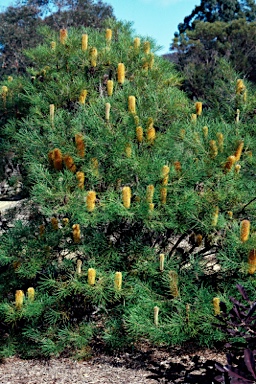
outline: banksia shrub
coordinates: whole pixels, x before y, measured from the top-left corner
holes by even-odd
[[[122,288],[122,272],[116,272],[115,275],[114,286],[116,290],[120,291]]]
[[[136,100],[135,96],[129,96],[128,99],[128,108],[129,112],[133,113],[134,115],[136,112]]]
[[[76,242],[76,244],[80,242],[81,240],[81,235],[80,226],[79,224],[75,224],[72,226],[73,234],[73,239],[75,244]]]
[[[107,80],[107,92],[108,96],[112,96],[113,94],[113,87],[114,85],[113,80]]]
[[[85,154],[85,145],[83,136],[80,134],[76,134],[75,137],[75,142],[78,154],[81,158],[84,158]]]
[[[248,258],[248,273],[250,274],[254,274],[256,271],[256,249],[251,249],[253,250],[250,250]]]
[[[82,34],[82,38],[81,47],[82,51],[86,51],[88,48],[88,34]]]
[[[220,314],[220,299],[218,297],[214,297],[216,298],[213,298],[213,302],[214,314],[216,316]]]
[[[250,221],[248,220],[242,220],[240,227],[240,239],[242,242],[246,242],[249,238],[250,230]]]
[[[65,44],[67,40],[68,34],[68,33],[67,29],[61,29],[60,32],[60,42],[61,44]]]
[[[16,290],[15,297],[15,304],[16,308],[20,310],[22,308],[24,299],[24,292],[21,290]]]
[[[123,63],[118,63],[117,73],[117,77],[118,83],[122,85],[124,83],[125,79],[125,67]]]
[[[34,301],[35,295],[35,289],[32,287],[31,287],[27,289],[27,292],[28,298],[30,302]]]
[[[68,170],[74,173],[76,172],[76,164],[75,166],[74,161],[72,157],[68,155],[67,155],[63,157],[63,161],[65,165]]]
[[[89,191],[87,194],[86,201],[86,205],[88,212],[92,212],[95,208],[96,200],[96,192],[94,191]]]
[[[122,193],[122,198],[124,207],[128,209],[130,208],[131,200],[131,191],[130,187],[126,186],[124,188],[123,186]]]
[[[89,268],[88,271],[88,284],[91,286],[95,285],[96,274],[96,270],[93,268]]]

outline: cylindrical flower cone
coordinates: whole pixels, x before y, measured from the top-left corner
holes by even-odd
[[[108,123],[110,119],[110,113],[111,105],[110,103],[106,103],[105,106],[105,118]]]
[[[210,148],[210,156],[211,158],[215,158],[218,154],[218,148],[215,140],[210,140],[209,144]]]
[[[149,126],[147,130],[147,139],[150,144],[153,144],[156,137],[156,132],[154,126],[153,128],[153,124]]]
[[[50,219],[52,220],[51,221],[52,227],[54,230],[58,230],[59,228],[58,219],[54,217]]]
[[[91,65],[92,67],[96,67],[97,63],[98,52],[96,47],[92,47],[94,48],[91,48],[90,53],[90,59]]]
[[[184,140],[186,134],[186,130],[185,129],[181,129],[180,132],[180,134],[179,135],[182,140]]]
[[[60,32],[60,42],[61,44],[65,44],[67,40],[68,34],[68,33],[67,29],[61,29]]]
[[[246,242],[249,238],[250,232],[250,221],[248,220],[242,220],[240,227],[240,239],[242,242]]]
[[[115,275],[114,285],[115,289],[120,291],[122,288],[122,272],[116,272]]]
[[[230,156],[229,156],[224,166],[224,170],[227,172],[229,172],[232,168],[236,161],[236,157],[232,155]]]
[[[243,92],[243,90],[244,92],[246,88],[245,86],[242,79],[238,79],[236,83],[236,94],[242,94]]]
[[[91,160],[92,168],[92,172],[95,177],[99,177],[99,163],[97,158],[92,158]]]
[[[108,96],[112,96],[113,94],[113,89],[114,85],[113,80],[107,80],[107,92]]]
[[[24,292],[21,290],[16,290],[15,297],[15,305],[17,309],[21,309],[23,305],[24,297]]]
[[[199,116],[202,114],[202,102],[197,102],[195,103],[196,115]]]
[[[168,179],[170,170],[169,166],[165,165],[162,168],[161,173],[162,185],[166,186],[168,183]]]
[[[81,47],[82,51],[86,51],[88,48],[88,34],[82,34],[82,38]]]
[[[239,123],[240,119],[240,110],[238,109],[237,108],[236,113],[235,119],[236,123]]]
[[[160,254],[159,259],[159,268],[162,273],[164,270],[164,266],[165,256],[164,254]]]
[[[31,287],[27,289],[27,292],[28,298],[30,302],[34,301],[35,295],[35,291],[33,287]]]
[[[63,217],[62,222],[65,227],[68,226],[69,222],[69,219],[68,218],[64,218]]]
[[[154,185],[150,184],[152,185],[148,185],[147,187],[146,196],[146,200],[148,203],[152,203],[153,202],[154,190],[154,188],[155,190]]]
[[[152,203],[149,203],[149,212],[152,213],[150,212],[154,211],[154,205],[156,204]]]
[[[221,310],[220,312],[220,299],[218,297],[214,297],[216,298],[213,298],[213,302],[214,314],[215,316],[220,314]]]
[[[130,208],[131,200],[131,191],[130,187],[126,186],[124,188],[123,186],[122,193],[122,198],[124,207],[128,209]]]
[[[159,307],[155,306],[154,309],[154,323],[156,327],[159,325]]]
[[[125,67],[123,63],[119,63],[118,65],[117,74],[118,79],[118,83],[122,85],[124,83],[125,77]]]
[[[150,53],[148,61],[148,65],[149,69],[152,69],[154,65],[155,58],[153,53]]]
[[[230,219],[234,218],[233,217],[233,212],[232,211],[228,211],[227,213]]]
[[[56,48],[56,42],[54,41],[53,40],[50,44],[52,50],[55,50]]]
[[[80,226],[79,224],[75,224],[72,226],[73,234],[73,239],[75,244],[76,242],[76,244],[80,242],[81,241],[81,237]]]
[[[236,161],[239,161],[241,157],[242,151],[244,146],[244,142],[242,140],[238,145],[234,155],[236,159]]]
[[[54,118],[55,108],[54,104],[50,104],[50,120],[53,125]]]
[[[85,154],[85,145],[83,136],[80,134],[76,134],[75,137],[75,142],[78,154],[81,158],[84,158]]]
[[[139,117],[136,115],[134,115],[134,122],[137,127],[139,124]]]
[[[82,262],[79,258],[77,261],[76,272],[78,275],[81,275],[82,271]]]
[[[91,286],[95,285],[96,274],[96,270],[93,268],[89,268],[88,271],[88,284]]]
[[[197,121],[197,114],[191,114],[191,121],[192,123],[196,123]]]
[[[88,212],[92,212],[95,208],[96,200],[96,192],[94,191],[89,191],[87,194],[86,201],[86,205]]]
[[[61,170],[63,167],[63,159],[61,151],[57,148],[55,148],[52,153],[52,157],[54,168],[57,170]]]
[[[140,48],[140,38],[138,37],[137,36],[134,40],[134,49],[137,50]]]
[[[181,172],[181,163],[179,161],[175,161],[174,163],[174,167],[176,172],[179,173]]]
[[[218,132],[216,136],[217,136],[218,147],[220,152],[223,152],[224,138],[223,134],[219,132]]]
[[[84,186],[85,176],[84,172],[77,172],[76,175],[76,177],[78,181],[78,188],[82,190],[84,189]]]
[[[197,246],[200,246],[202,244],[203,236],[201,234],[197,234],[195,237],[195,242]]]
[[[131,144],[127,143],[129,144],[126,144],[125,151],[127,157],[130,158],[131,158],[132,154],[132,149]]]
[[[240,173],[241,167],[241,165],[240,164],[236,164],[235,167],[235,171],[236,173]]]
[[[106,29],[106,35],[105,33],[106,42],[109,43],[111,42],[112,36],[112,30],[110,29]]]
[[[169,273],[170,283],[170,291],[172,296],[175,297],[175,298],[179,296],[178,287],[178,275],[176,271],[171,270]]]
[[[160,190],[160,200],[162,204],[166,204],[167,198],[167,189],[166,187],[162,187]]]
[[[68,155],[67,155],[63,157],[63,161],[65,165],[68,170],[74,173],[76,172],[76,164],[75,166],[74,161],[72,157]]]
[[[13,81],[13,77],[12,76],[8,76],[7,80],[9,81],[7,82],[12,82]]]
[[[128,99],[128,108],[129,112],[133,113],[134,115],[136,112],[136,100],[135,96],[129,96]]]
[[[82,105],[84,105],[87,97],[88,91],[86,90],[82,90],[79,97],[79,103]]]
[[[150,47],[150,42],[149,41],[145,41],[143,45],[143,49],[145,54],[149,54],[150,53],[151,45]]]
[[[143,128],[140,126],[139,125],[136,129],[136,137],[138,142],[141,143],[142,143],[143,139]]]
[[[205,126],[202,128],[204,137],[207,138],[208,136],[208,128],[209,127]]]
[[[256,249],[252,249],[249,253],[248,260],[248,273],[250,274],[254,274],[256,271]]]
[[[212,226],[216,227],[214,226],[216,226],[218,222],[219,213],[219,209],[220,208],[216,207],[215,208],[212,219]]]

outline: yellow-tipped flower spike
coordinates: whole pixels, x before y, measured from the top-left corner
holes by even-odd
[[[240,239],[242,242],[246,242],[249,238],[250,230],[250,221],[248,220],[242,220],[240,228]]]
[[[162,187],[160,190],[160,199],[162,204],[166,204],[167,196],[167,189],[166,187]]]
[[[210,140],[209,144],[210,148],[210,156],[211,158],[215,158],[218,154],[218,148],[215,140]]]
[[[136,115],[134,115],[134,121],[136,126],[140,125],[139,124],[139,117]]]
[[[152,203],[153,202],[154,190],[154,188],[155,190],[154,185],[150,184],[152,185],[148,185],[147,187],[146,196],[146,200],[148,203]]]
[[[217,136],[218,147],[221,153],[222,151],[223,153],[224,138],[223,134],[219,132],[215,135]]]
[[[221,310],[220,312],[220,299],[218,297],[214,297],[216,298],[213,298],[213,302],[214,314],[215,316],[220,314]]]
[[[236,161],[236,157],[232,155],[230,156],[229,156],[224,166],[224,170],[227,172],[229,172],[232,168]]]
[[[254,274],[256,271],[256,249],[252,249],[249,253],[248,258],[248,273],[250,274]]]
[[[61,44],[65,44],[68,36],[68,32],[67,29],[61,29],[60,32],[60,42]]]
[[[192,123],[196,123],[197,121],[197,114],[191,114],[191,121]]]
[[[242,151],[244,146],[244,142],[242,141],[240,141],[238,145],[234,155],[236,159],[236,161],[239,161],[241,157]]]
[[[78,154],[81,158],[84,158],[85,154],[85,146],[84,139],[82,135],[83,134],[76,134],[75,137],[75,142]]]
[[[52,50],[55,50],[56,48],[56,42],[54,41],[53,40],[50,44]]]
[[[154,203],[149,203],[149,210],[150,212],[154,211]]]
[[[76,164],[75,166],[74,161],[72,157],[68,155],[67,155],[63,157],[63,161],[65,165],[68,170],[74,173],[76,172]]]
[[[236,173],[240,173],[241,167],[241,166],[242,165],[239,164],[235,165],[235,171]]]
[[[131,191],[130,187],[126,186],[124,188],[123,186],[122,193],[122,198],[124,207],[128,209],[130,208],[131,200]]]
[[[157,328],[159,324],[159,307],[155,306],[154,309],[154,323]]]
[[[112,96],[113,94],[113,90],[114,84],[113,80],[107,80],[107,92],[108,96]]]
[[[110,119],[110,113],[111,105],[110,103],[106,103],[105,106],[105,118],[108,123]]]
[[[53,217],[52,219],[51,217],[51,221],[52,227],[54,230],[58,230],[59,229],[58,220],[57,218]]]
[[[96,270],[93,268],[89,268],[88,271],[88,284],[91,286],[95,285],[96,274]]]
[[[96,197],[96,192],[94,191],[90,191],[87,193],[86,202],[86,206],[88,211],[91,212],[95,209]]]
[[[149,41],[145,41],[143,45],[143,49],[145,54],[149,54],[150,52],[151,47],[150,46],[150,42]]]
[[[90,51],[90,59],[91,65],[92,67],[96,67],[97,63],[98,52],[96,47],[92,47]]]
[[[219,209],[220,208],[216,207],[215,208],[212,219],[212,226],[214,226],[214,228],[217,224],[218,223]]]
[[[80,172],[80,171],[76,173],[76,177],[78,182],[78,188],[82,190],[84,189],[84,186],[85,176],[84,172]]]
[[[202,102],[197,102],[195,103],[196,115],[199,116],[202,114]]]
[[[27,290],[27,292],[28,298],[30,302],[34,301],[35,295],[35,291],[33,287],[29,287]]]
[[[81,275],[82,271],[82,262],[79,258],[77,261],[76,272],[78,275]]]
[[[243,90],[244,92],[246,88],[245,86],[242,79],[238,79],[236,83],[236,94],[242,94],[243,92]]]
[[[68,226],[69,222],[69,219],[68,218],[64,218],[63,217],[62,222],[64,226]]]
[[[205,126],[202,128],[204,137],[207,138],[208,136],[208,128],[209,127]]]
[[[12,82],[13,81],[13,77],[12,76],[8,76],[7,80],[9,81],[7,82]]]
[[[131,144],[127,143],[125,149],[126,156],[129,158],[131,158],[132,154],[132,149]]]
[[[134,49],[137,50],[140,48],[140,38],[138,37],[137,36],[134,40]]]
[[[122,272],[116,272],[115,275],[114,285],[115,289],[120,291],[122,288]]]
[[[143,139],[143,128],[140,126],[139,125],[136,129],[136,137],[138,142],[141,143],[142,143]]]
[[[129,96],[128,99],[128,108],[129,112],[133,113],[134,115],[136,112],[136,100],[135,96]]]
[[[164,254],[160,254],[159,259],[159,265],[160,263],[159,268],[162,273],[164,270],[164,266],[165,256]]]
[[[233,212],[232,211],[228,211],[227,213],[230,219],[234,218],[233,217]]]
[[[82,34],[82,38],[81,47],[82,51],[86,51],[88,48],[88,34]]]
[[[88,91],[86,90],[82,90],[79,97],[79,103],[82,105],[84,105],[87,97]]]
[[[117,75],[118,81],[119,84],[123,84],[125,80],[125,67],[123,63],[118,63]]]
[[[81,241],[81,237],[80,226],[79,224],[75,224],[72,226],[73,234],[73,239],[75,244],[76,242],[76,244],[80,242]]]
[[[156,137],[156,133],[155,129],[153,125],[153,120],[154,119],[150,118],[148,120],[147,136],[147,140],[152,144],[153,144]]]
[[[154,65],[154,54],[152,53],[150,53],[148,61],[148,65],[149,69],[152,69]]]
[[[8,87],[6,86],[2,86],[2,95],[6,95],[8,92]]]
[[[112,30],[110,29],[106,29],[106,35],[105,33],[106,42],[109,43],[111,42],[112,36]]]
[[[176,271],[171,270],[170,272],[169,270],[170,286],[170,291],[172,296],[176,298],[177,297],[179,296],[178,287],[178,275]]]
[[[23,305],[24,297],[24,292],[21,290],[16,290],[15,297],[15,305],[17,309],[21,309]]]
[[[165,165],[162,168],[161,173],[162,185],[164,185],[164,186],[168,184],[168,179],[170,170],[169,166]]]

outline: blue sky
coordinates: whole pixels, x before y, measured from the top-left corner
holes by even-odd
[[[170,44],[172,40],[174,33],[177,29],[178,24],[183,21],[184,17],[189,15],[196,5],[200,5],[200,0],[106,0],[104,1],[113,6],[115,16],[120,20],[133,21],[133,27],[138,35],[145,36],[149,36],[155,39],[157,43],[163,47],[159,53],[168,53]],[[3,11],[5,6],[13,4],[13,1],[9,0],[0,0],[0,10]]]

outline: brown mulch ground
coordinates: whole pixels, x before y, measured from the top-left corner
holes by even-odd
[[[100,384],[136,384],[177,383],[212,384],[214,360],[225,364],[225,354],[207,349],[201,350],[194,350],[192,345],[185,348],[177,348],[168,350],[159,348],[147,349],[142,350],[113,356],[102,355],[96,356],[86,361],[77,361],[67,358],[63,358],[47,360],[24,360],[14,357],[4,359],[0,366],[0,384]]]

